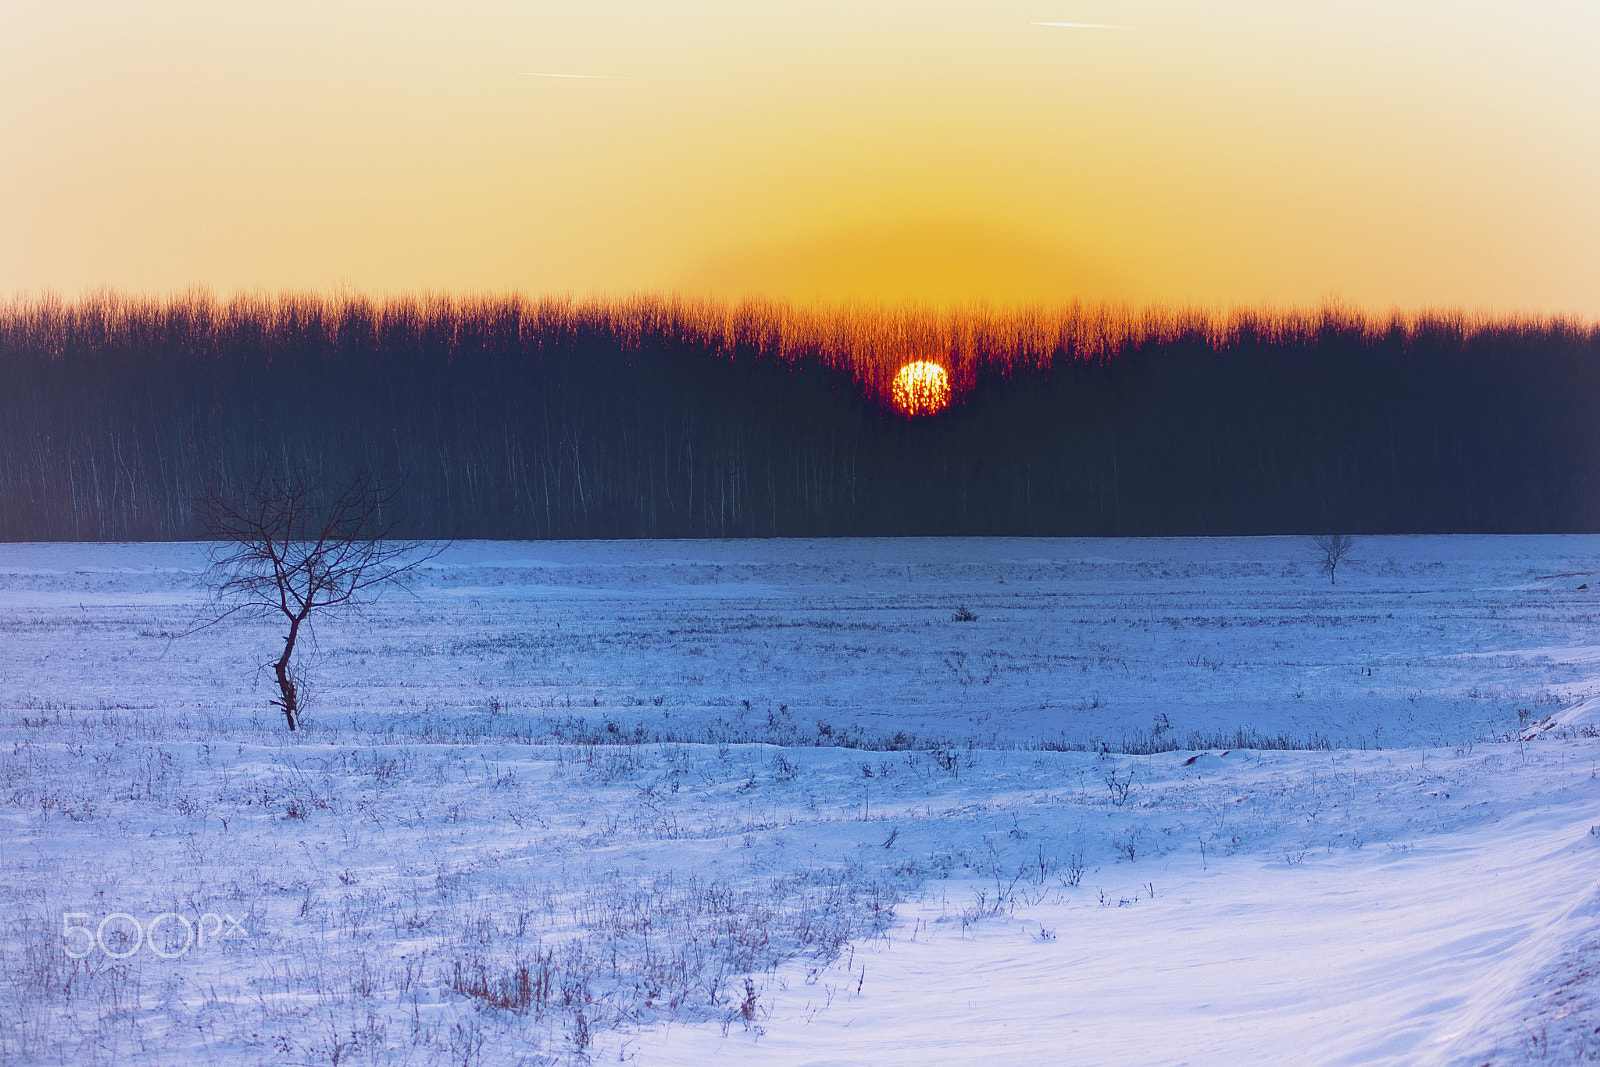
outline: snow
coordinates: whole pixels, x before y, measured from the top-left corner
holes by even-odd
[[[773,1064],[1148,1063],[1524,1063],[1600,1058],[1600,790],[1594,537],[1362,537],[1332,586],[1305,538],[1131,540],[963,539],[455,544],[358,616],[323,620],[308,654],[309,730],[290,736],[268,701],[275,629],[237,618],[207,628],[207,545],[0,545],[0,1059],[20,1063],[769,1063]],[[209,942],[165,959],[145,945],[121,960],[63,930],[121,912],[142,923],[219,917]]]
[[[773,1065],[966,1064],[989,1058],[1008,1063],[1483,1063],[1501,1025],[1538,1011],[1522,987],[1581,930],[1593,938],[1594,849],[1584,841],[1593,794],[1567,802],[1559,817],[1510,817],[1507,826],[1398,850],[1326,850],[1297,861],[1235,857],[1208,866],[1178,861],[1118,871],[1100,879],[1108,904],[1083,895],[1026,906],[963,934],[940,901],[904,910],[911,927],[894,943],[868,946],[850,961],[863,982],[834,983],[829,1011],[810,1014],[819,997],[790,971],[758,1039],[727,1040],[706,1029],[654,1031],[636,1043],[639,1062],[667,1065],[758,1061]]]

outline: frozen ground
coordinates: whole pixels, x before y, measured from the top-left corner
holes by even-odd
[[[204,545],[0,545],[0,1061],[24,1063],[774,1063],[1516,1063],[1600,1060],[1600,749],[1597,537],[1364,538],[1331,588],[1303,539],[674,542],[457,545],[361,617],[323,624],[309,658],[310,729],[291,737],[267,702],[273,627],[235,620],[179,638],[205,615]]]

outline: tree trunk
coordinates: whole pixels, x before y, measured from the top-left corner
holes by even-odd
[[[296,689],[289,672],[289,665],[296,641],[301,618],[292,618],[283,653],[275,665],[275,671],[281,694],[281,699],[274,702],[284,710],[289,730],[294,732],[297,728],[296,715],[298,707]]]

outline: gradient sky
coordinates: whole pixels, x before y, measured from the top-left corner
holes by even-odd
[[[1440,306],[1600,315],[1600,9],[1595,0],[715,0],[572,0],[568,2],[4,0],[0,23],[0,294],[113,287],[147,293],[295,288],[604,294],[644,291],[807,298],[1166,301],[1213,305],[1311,303],[1334,297],[1371,308]]]

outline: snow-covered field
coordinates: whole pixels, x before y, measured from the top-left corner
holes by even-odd
[[[291,736],[269,702],[276,629],[238,618],[180,637],[206,617],[205,545],[0,545],[0,1061],[20,1063],[700,1064],[1571,1063],[1600,1057],[1600,656],[1600,537],[1372,537],[1329,585],[1307,539],[1121,540],[895,540],[456,544],[360,616],[325,620],[308,652],[309,728]]]

